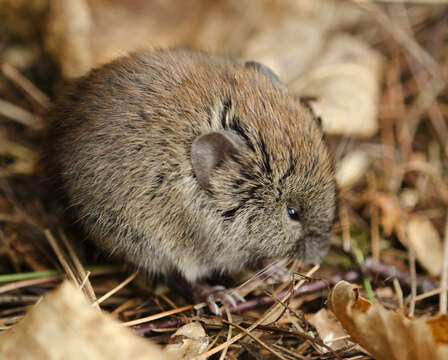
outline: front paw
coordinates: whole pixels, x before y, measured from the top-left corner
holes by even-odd
[[[200,303],[205,302],[212,313],[216,315],[220,315],[223,313],[217,303],[219,302],[223,304],[228,307],[236,307],[238,303],[245,302],[245,300],[236,290],[232,289],[228,289],[220,285],[212,286],[205,284],[196,284],[193,288],[194,294],[193,294],[195,302]]]

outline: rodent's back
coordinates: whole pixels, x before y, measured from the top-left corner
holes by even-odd
[[[225,57],[187,50],[161,50],[142,52],[119,60],[95,70],[75,83],[58,102],[52,116],[51,153],[71,203],[90,235],[109,251],[116,252],[149,272],[165,273],[175,269],[191,280],[205,276],[208,271],[233,269],[257,257],[278,256],[294,256],[295,251],[306,257],[305,236],[317,238],[326,237],[334,217],[334,181],[329,158],[320,129],[306,109],[280,90],[264,74]],[[239,153],[218,167],[206,187],[200,185],[192,163],[192,145],[199,136],[212,132],[226,132],[241,143]],[[301,235],[294,238],[293,232],[277,213],[291,200],[300,208],[308,225],[296,229]]]

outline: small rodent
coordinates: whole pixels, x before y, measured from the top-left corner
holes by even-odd
[[[124,258],[149,274],[168,275],[175,271],[191,283],[199,282],[210,274],[232,271],[263,258],[296,258],[308,263],[319,263],[327,250],[330,230],[335,218],[336,188],[330,156],[324,141],[321,128],[309,108],[289,94],[275,74],[265,66],[255,62],[240,62],[229,57],[182,49],[142,51],[101,66],[73,83],[63,94],[51,112],[51,131],[49,141],[50,160],[61,178],[64,189],[80,223],[101,248]]]

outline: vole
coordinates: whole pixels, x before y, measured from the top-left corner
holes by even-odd
[[[224,56],[186,49],[166,49],[141,51],[99,67],[76,81],[64,92],[51,112],[51,130],[48,144],[50,160],[59,176],[71,207],[88,234],[102,249],[122,257],[148,274],[167,276],[175,272],[192,284],[201,283],[209,274],[230,272],[261,258],[295,258],[307,263],[319,263],[326,253],[330,232],[335,216],[336,188],[331,160],[319,125],[309,108],[288,93],[286,88],[269,68],[256,62],[243,62]]]

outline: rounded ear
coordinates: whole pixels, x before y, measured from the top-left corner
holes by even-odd
[[[223,165],[222,164],[233,156],[239,154],[240,150],[240,145],[236,135],[234,135],[228,131],[221,131],[217,132],[211,132],[198,136],[193,142],[191,149],[191,158],[193,170],[199,183],[202,187],[207,188],[210,186],[210,181],[213,171]]]
[[[255,61],[247,61],[244,65],[248,68],[252,68],[259,72],[268,78],[276,88],[285,94],[288,92],[286,87],[281,81],[277,75],[268,67],[265,65]]]

